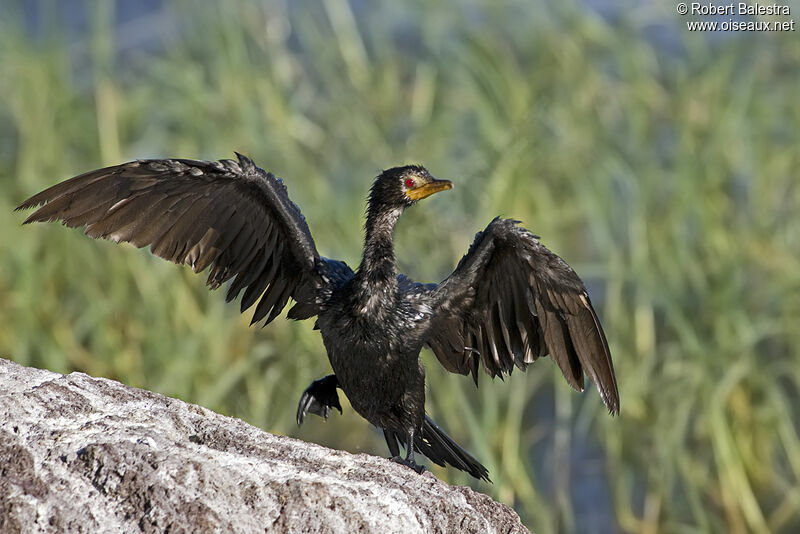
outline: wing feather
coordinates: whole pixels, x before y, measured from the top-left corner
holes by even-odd
[[[515,366],[523,370],[541,356],[549,354],[572,387],[580,391],[584,390],[584,372],[597,387],[605,404],[612,413],[619,412],[619,394],[609,349],[604,333],[581,280],[565,262],[539,242],[538,238],[513,221],[497,218],[476,237],[470,249],[450,276],[431,291],[435,317],[426,341],[447,371],[473,375],[477,385],[477,369],[481,365],[491,377],[510,374]]]
[[[291,200],[281,180],[259,168],[249,159],[237,153],[238,160],[202,161],[181,159],[141,160],[89,172],[55,185],[25,200],[17,210],[39,207],[24,223],[60,220],[69,227],[84,227],[88,236],[130,243],[139,248],[149,246],[153,254],[179,264],[187,264],[196,272],[209,271],[206,283],[213,289],[234,278],[227,294],[228,301],[244,291],[242,312],[257,303],[253,320],[270,322],[280,313],[290,298],[297,300],[304,319],[318,313],[318,292],[330,291],[330,277],[321,276],[320,268],[344,277],[353,273],[344,263],[320,258],[304,218]]]

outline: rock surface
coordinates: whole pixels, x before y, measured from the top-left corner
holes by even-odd
[[[466,487],[451,487],[427,472],[422,476],[382,458],[362,454],[354,455],[285,437],[274,436],[234,418],[225,417],[198,406],[81,373],[65,375],[24,367],[0,358],[0,532],[173,532],[429,532],[522,533],[527,531],[512,509]]]

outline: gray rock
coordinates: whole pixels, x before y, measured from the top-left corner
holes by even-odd
[[[225,417],[198,406],[81,373],[65,375],[24,367],[0,358],[0,532],[173,532],[476,532],[527,533],[514,510],[468,488],[448,486],[428,472],[422,476],[380,457],[352,454],[270,434],[234,418]]]

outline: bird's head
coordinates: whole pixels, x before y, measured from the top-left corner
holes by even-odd
[[[409,165],[401,167],[396,167],[383,171],[376,179],[372,187],[369,200],[370,210],[381,209],[405,209],[420,200],[438,192],[451,189],[454,185],[448,180],[437,180],[424,167],[417,165]]]

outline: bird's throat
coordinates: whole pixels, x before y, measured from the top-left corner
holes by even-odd
[[[396,266],[393,243],[393,232],[401,211],[400,209],[382,210],[370,210],[367,217],[364,248],[362,260],[358,273],[363,284],[370,285],[379,285],[383,290],[388,286],[396,286]]]

